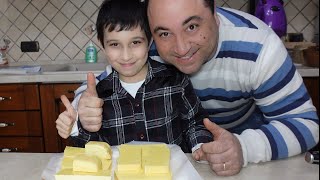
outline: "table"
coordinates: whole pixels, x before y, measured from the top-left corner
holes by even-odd
[[[221,177],[217,176],[210,170],[208,165],[204,164],[200,164],[192,160],[191,154],[186,154],[189,159],[197,171],[202,176],[204,180],[214,179],[215,180],[284,180],[288,179],[293,180],[319,180],[319,165],[311,164],[307,163],[304,159],[304,155],[301,155],[284,160],[279,160],[271,162],[255,164],[250,164],[245,168],[238,174],[234,176],[228,177]],[[15,180],[19,179],[28,180],[35,180],[40,179],[42,172],[45,168],[50,159],[55,153],[0,153],[0,180]]]

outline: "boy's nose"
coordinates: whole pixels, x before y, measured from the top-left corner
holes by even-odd
[[[130,49],[129,48],[125,48],[123,52],[123,56],[122,54],[123,58],[124,61],[129,61],[132,57],[132,53]]]

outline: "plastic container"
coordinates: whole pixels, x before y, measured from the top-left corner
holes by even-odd
[[[4,65],[9,63],[8,62],[6,54],[6,49],[0,48],[0,65]]]
[[[97,61],[97,50],[95,46],[94,46],[92,42],[90,42],[88,47],[86,48],[85,59],[86,63],[96,63]]]

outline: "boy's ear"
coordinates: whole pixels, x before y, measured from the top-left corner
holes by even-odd
[[[98,43],[97,44],[100,49],[104,51],[103,45],[102,45],[100,40],[98,39],[97,38]]]

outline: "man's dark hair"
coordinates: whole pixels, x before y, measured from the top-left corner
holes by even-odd
[[[151,40],[151,34],[148,22],[147,15],[147,11],[146,4],[138,0],[105,0],[102,4],[99,11],[96,23],[97,37],[104,49],[104,34],[105,30],[111,32],[118,28],[117,31],[129,30],[133,28],[140,27],[145,32],[148,42],[152,41]]]
[[[205,4],[205,7],[209,7],[212,12],[213,15],[215,11],[214,4],[214,0],[203,0]],[[147,7],[150,0],[144,0],[146,4]]]

